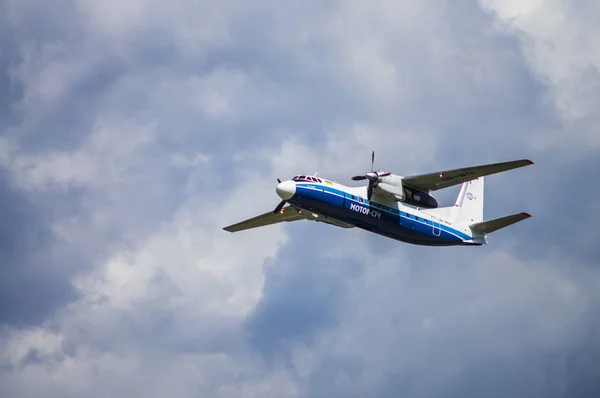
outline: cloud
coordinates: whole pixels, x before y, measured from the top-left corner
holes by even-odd
[[[0,381],[8,396],[292,396],[586,395],[597,391],[598,277],[595,220],[598,209],[591,171],[598,165],[594,131],[595,37],[592,6],[584,13],[567,3],[461,2],[443,5],[420,1],[340,2],[219,2],[131,0],[116,2],[61,1],[52,5],[31,1],[7,1],[3,15],[2,87],[12,87],[1,111],[0,161],[1,245]],[[368,169],[370,150],[376,150],[376,166],[402,175],[531,156],[536,166],[490,178],[486,188],[486,217],[527,210],[536,217],[491,237],[489,248],[438,249],[407,246],[357,230],[343,230],[320,224],[294,223],[229,235],[221,227],[275,208],[274,180],[312,172],[350,184],[349,177]],[[450,202],[457,192],[447,192],[440,197]]]
[[[598,140],[592,126],[598,122],[596,110],[600,103],[598,88],[600,80],[600,31],[595,22],[600,12],[600,7],[594,3],[579,4],[575,2],[552,1],[548,2],[528,1],[523,2],[483,0],[481,5],[493,12],[501,23],[500,29],[514,34],[519,38],[524,56],[536,77],[545,83],[549,89],[548,98],[554,105],[564,130],[547,137],[538,137],[548,144],[558,145],[571,141],[581,146],[590,145],[597,150]]]
[[[88,188],[104,187],[108,183],[118,183],[133,165],[132,155],[145,145],[153,140],[153,126],[139,125],[140,121],[127,125],[127,121],[113,121],[100,119],[96,122],[90,135],[77,150],[64,153],[60,152],[34,156],[24,155],[11,159],[11,153],[19,149],[10,148],[9,142],[4,144],[5,149],[4,162],[14,176],[15,184],[26,190],[43,190],[62,187],[81,186]]]
[[[386,397],[401,392],[409,396],[463,395],[481,370],[486,376],[486,383],[477,386],[480,391],[500,396],[509,392],[526,393],[532,389],[535,395],[560,395],[567,390],[565,371],[539,368],[539,363],[556,364],[584,338],[587,321],[585,314],[590,309],[588,298],[594,296],[594,282],[584,283],[560,272],[545,260],[538,263],[524,263],[503,253],[475,254],[479,267],[470,267],[468,262],[456,263],[448,261],[434,265],[395,251],[374,259],[359,280],[354,281],[343,296],[344,308],[338,312],[337,325],[322,333],[316,344],[296,347],[293,364],[310,390],[309,396],[330,396],[334,394],[360,396],[373,391]],[[515,384],[496,384],[498,380],[514,377],[510,366],[517,366],[523,359],[523,380]],[[428,270],[415,270],[415,263]]]

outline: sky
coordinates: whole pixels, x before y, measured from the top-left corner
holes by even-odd
[[[0,392],[2,397],[376,397],[597,397],[600,393],[600,252],[598,171],[600,167],[600,2],[571,0],[381,0],[377,1],[171,0],[0,0]],[[308,222],[287,223],[232,235],[221,228],[276,207],[275,179],[314,173],[353,186],[350,177],[368,170],[373,149],[377,168],[405,175],[525,158],[536,165],[486,178],[485,219],[526,211],[534,217],[488,237],[489,246],[441,248],[412,246],[364,232]],[[452,203],[456,188],[436,195],[444,205]]]

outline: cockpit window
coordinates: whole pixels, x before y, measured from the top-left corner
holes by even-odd
[[[299,175],[301,176],[296,176],[292,178],[292,181],[301,182],[314,182],[321,183],[323,182],[320,178],[312,176],[307,176]]]

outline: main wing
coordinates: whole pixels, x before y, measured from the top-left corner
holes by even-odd
[[[282,222],[288,222],[300,220],[310,220],[328,223],[329,224],[344,228],[352,228],[353,225],[344,223],[336,220],[313,214],[309,212],[299,212],[290,206],[284,206],[280,212],[274,213],[271,211],[249,219],[223,228],[225,231],[234,232],[265,226]]]
[[[403,184],[425,192],[439,190],[481,177],[533,164],[531,160],[525,159],[520,160],[491,164],[464,168],[444,171],[402,178]]]

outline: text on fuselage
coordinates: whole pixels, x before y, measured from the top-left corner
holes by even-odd
[[[370,215],[375,218],[381,218],[381,212],[373,210],[370,210],[370,209],[366,207],[360,206],[354,203],[350,203],[350,209],[366,215]]]

